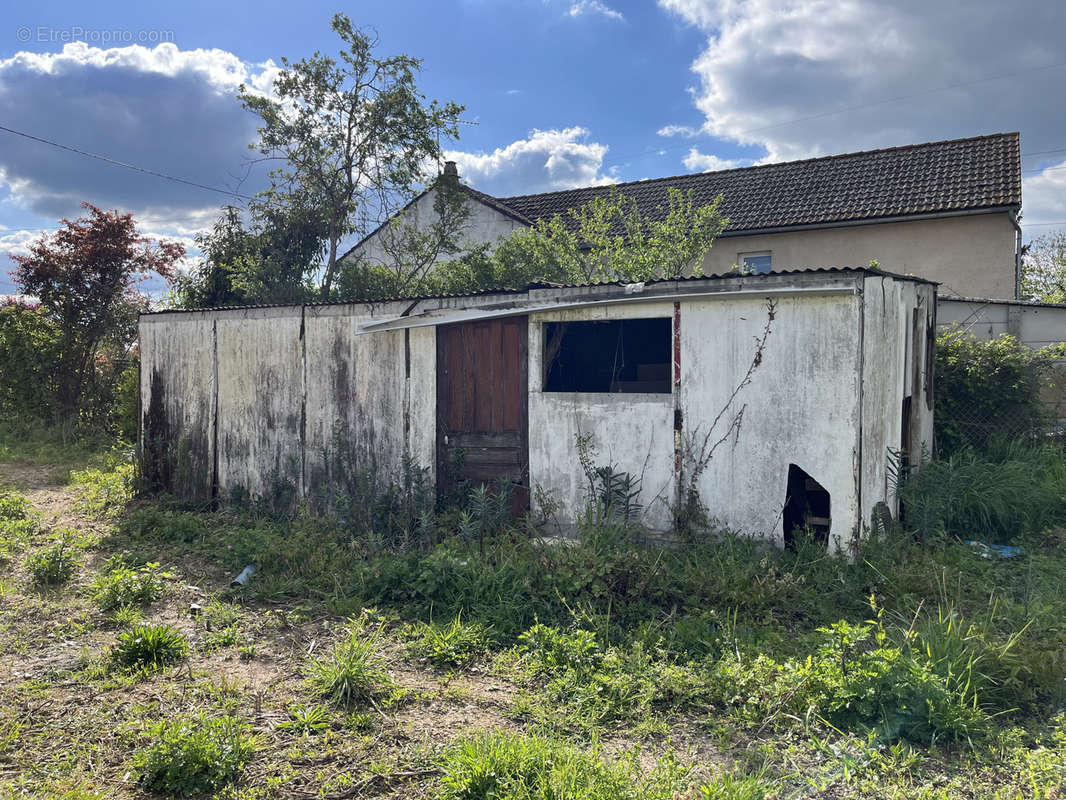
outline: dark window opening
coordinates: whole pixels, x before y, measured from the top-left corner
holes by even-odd
[[[827,545],[831,521],[831,511],[830,494],[815,480],[807,473],[795,464],[790,464],[787,481],[786,499],[783,514],[785,547],[795,548],[801,538],[806,537],[811,541]]]
[[[550,322],[544,324],[544,392],[671,393],[671,345],[672,321],[668,318],[641,318],[604,321]]]

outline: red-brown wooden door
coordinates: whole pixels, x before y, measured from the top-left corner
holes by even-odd
[[[458,481],[469,481],[472,485],[492,484],[502,480],[512,485],[512,508],[517,515],[529,508],[528,463],[528,321],[525,315],[446,325],[437,327],[437,453],[438,479],[444,491],[452,491]]]

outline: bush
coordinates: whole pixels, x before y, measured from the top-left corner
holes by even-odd
[[[396,686],[385,669],[377,650],[381,635],[381,628],[371,628],[363,619],[351,621],[346,632],[346,637],[328,654],[320,658],[312,656],[304,667],[310,684],[317,695],[338,706],[350,707],[359,704],[374,704],[377,698],[390,694]]]
[[[103,612],[109,612],[127,606],[146,606],[158,599],[162,595],[164,574],[158,572],[159,563],[150,562],[136,569],[126,566],[121,560],[111,559],[108,570],[95,578],[92,585],[93,599]]]
[[[159,625],[137,625],[117,635],[115,645],[112,651],[112,660],[117,664],[128,669],[140,669],[148,671],[155,671],[182,660],[188,652],[188,644],[184,635],[171,625],[161,624]]]
[[[936,343],[935,420],[937,449],[942,456],[947,456],[967,446],[981,450],[990,440],[1044,432],[1046,420],[1040,397],[1042,387],[1048,384],[1054,360],[1063,354],[1060,345],[1034,351],[1012,336],[1005,334],[988,341],[978,341],[965,330],[957,327],[939,333]]]
[[[91,516],[104,517],[114,517],[124,509],[133,496],[134,466],[129,460],[127,454],[111,453],[106,460],[106,465],[102,468],[90,468],[85,470],[72,472],[71,481],[77,492],[80,508]]]
[[[42,312],[39,307],[8,303],[0,305],[0,374],[5,375],[0,385],[0,412],[43,419],[51,417],[55,404],[55,375],[61,356],[61,335],[57,325]]]
[[[5,492],[0,495],[0,520],[12,521],[27,520],[32,516],[33,511],[32,507],[26,498],[19,494],[12,492]]]
[[[213,718],[200,715],[155,723],[148,731],[150,742],[134,754],[133,765],[143,786],[149,790],[175,796],[199,795],[214,791],[233,781],[254,752],[256,744],[246,722],[232,716]]]
[[[68,537],[65,533],[60,540],[50,547],[30,556],[27,560],[27,566],[33,578],[35,584],[47,586],[56,586],[68,582],[73,576],[81,561],[80,554],[71,545]]]
[[[487,651],[489,644],[489,629],[479,623],[462,623],[461,615],[457,615],[450,624],[416,622],[407,634],[412,637],[407,649],[411,654],[428,662],[437,668],[461,667]]]

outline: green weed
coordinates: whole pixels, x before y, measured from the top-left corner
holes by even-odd
[[[124,510],[133,497],[135,470],[127,453],[117,454],[112,453],[103,468],[92,468],[71,472],[71,481],[77,493],[79,507],[90,516],[103,517],[114,517]]]
[[[70,532],[62,532],[58,541],[51,546],[28,557],[26,564],[35,584],[43,586],[56,586],[66,583],[72,578],[81,562],[81,555],[71,544]]]
[[[188,651],[188,644],[185,637],[181,632],[169,625],[149,625],[135,626],[118,634],[111,655],[113,662],[127,669],[140,669],[150,671],[159,670],[184,658]]]
[[[609,646],[602,649],[592,633],[582,630],[567,632],[538,624],[521,636],[518,648],[520,668],[536,679],[537,694],[521,699],[517,710],[531,714],[543,724],[592,729],[617,721],[634,722],[643,730],[658,728],[657,720],[660,716],[696,706],[703,696],[703,678],[692,664],[671,663],[662,652],[650,650],[641,642],[634,642],[623,648]]]
[[[220,789],[234,780],[256,749],[256,742],[246,722],[234,716],[210,717],[202,715],[158,722],[148,730],[148,743],[138,750],[133,757],[133,766],[142,785],[149,790],[175,796],[189,796],[205,794]]]
[[[27,520],[33,516],[33,510],[32,506],[26,498],[20,494],[14,492],[6,491],[0,494],[0,520],[11,521]]]
[[[288,711],[290,719],[277,725],[278,729],[305,736],[320,733],[329,727],[329,711],[323,705],[303,706],[294,705],[289,707]]]
[[[463,666],[485,653],[488,649],[490,632],[485,626],[479,623],[462,623],[461,614],[457,616],[448,624],[415,622],[407,632],[410,639],[406,648],[412,655],[429,663],[438,668],[450,668]]]
[[[440,800],[489,800],[493,798],[514,798],[518,800],[553,800],[560,797],[575,800],[668,800],[679,797],[684,787],[685,772],[667,764],[660,765],[651,775],[644,775],[632,760],[611,763],[600,760],[595,752],[587,752],[555,740],[533,735],[496,733],[483,735],[458,742],[447,749],[440,760],[443,773]]]
[[[138,568],[128,567],[119,556],[110,560],[105,572],[100,574],[94,579],[91,589],[94,602],[105,612],[110,612],[125,606],[139,605],[146,606],[158,599],[163,593],[165,573],[159,572],[159,563],[149,562]]]
[[[338,706],[349,707],[361,704],[375,704],[378,699],[388,696],[395,688],[395,684],[387,672],[377,651],[381,636],[381,629],[369,626],[361,620],[352,620],[345,632],[345,636],[331,652],[321,657],[312,657],[305,663],[305,670],[309,683],[317,695]]]

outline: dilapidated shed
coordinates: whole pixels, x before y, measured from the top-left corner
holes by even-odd
[[[937,287],[928,281],[867,268],[836,268],[755,275],[732,275],[632,284],[556,287],[380,302],[167,311],[143,315],[140,321],[142,441],[156,481],[186,496],[205,498],[266,494],[281,481],[302,497],[313,498],[332,479],[337,449],[349,464],[398,478],[405,462],[423,465],[440,484],[459,479],[510,482],[518,506],[529,504],[531,495],[549,499],[557,525],[573,526],[585,508],[588,485],[581,452],[639,479],[643,522],[653,530],[671,530],[678,509],[698,500],[710,518],[732,529],[783,543],[798,524],[825,532],[833,550],[845,549],[881,502],[893,508],[887,458],[890,448],[917,452],[932,439],[932,371]]]

